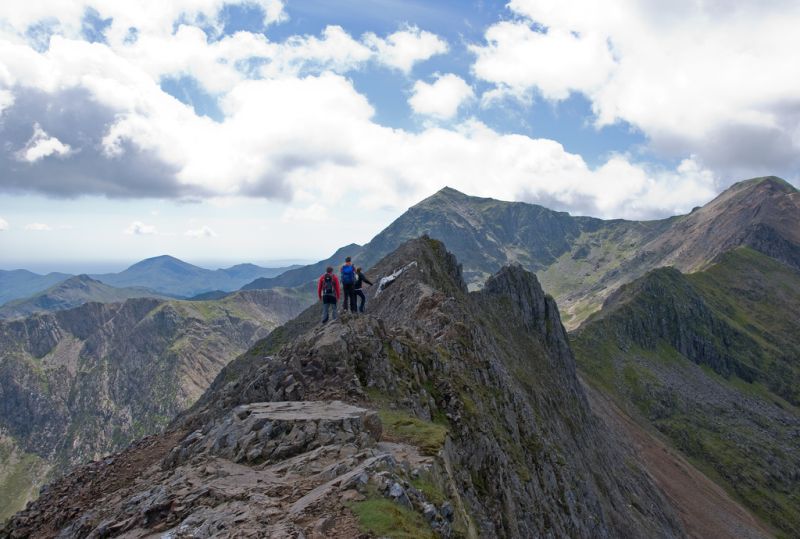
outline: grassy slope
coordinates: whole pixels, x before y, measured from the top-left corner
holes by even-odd
[[[726,254],[706,271],[686,276],[660,269],[621,291],[618,299],[587,322],[574,336],[574,348],[582,371],[590,382],[607,392],[670,439],[690,459],[760,516],[787,536],[800,527],[800,482],[797,477],[800,455],[795,436],[800,423],[798,405],[798,348],[796,335],[800,334],[800,274],[752,250],[741,248]],[[680,353],[670,335],[670,313],[680,313],[680,317],[696,316],[687,324],[693,334],[681,333],[683,342],[691,340],[697,353]],[[649,320],[657,320],[658,329],[644,330]],[[746,372],[750,381],[743,380],[737,373]],[[704,360],[716,354],[715,362]]]
[[[796,405],[800,405],[800,349],[800,275],[782,264],[749,249],[741,248],[723,255],[718,264],[705,271],[687,277],[707,302],[728,323],[753,339],[758,345],[764,359],[763,375],[773,391]]]
[[[32,499],[36,497],[39,488],[51,467],[38,456],[22,451],[11,438],[0,435],[0,523],[6,519]]]

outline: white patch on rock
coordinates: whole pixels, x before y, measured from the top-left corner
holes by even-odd
[[[391,284],[403,273],[407,270],[418,265],[415,260],[407,265],[395,271],[388,276],[382,278],[379,282],[378,287],[376,291],[375,296],[376,297],[386,288]]]

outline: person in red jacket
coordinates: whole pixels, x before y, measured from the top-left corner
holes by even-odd
[[[329,316],[329,310],[332,310],[332,317],[335,321],[337,314],[337,302],[340,296],[340,289],[338,277],[333,273],[333,267],[327,267],[326,272],[319,278],[318,287],[318,296],[323,305],[323,311],[322,324],[327,323]]]

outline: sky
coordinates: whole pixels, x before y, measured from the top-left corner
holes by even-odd
[[[569,213],[607,218],[654,219],[690,211],[738,180],[774,174],[800,186],[800,4],[794,0],[510,0],[187,0],[122,2],[111,0],[6,0],[0,4],[0,269],[26,268],[38,271],[111,271],[147,257],[165,254],[213,267],[243,262],[272,263],[322,259],[344,244],[366,242],[409,207],[447,185],[471,195],[537,203]]]

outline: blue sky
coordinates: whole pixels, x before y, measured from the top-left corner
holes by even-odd
[[[438,1],[356,0],[184,0],[133,6],[111,0],[10,1],[0,9],[0,268],[30,267],[37,270],[102,271],[165,253],[205,265],[319,259],[346,243],[367,241],[411,205],[448,184],[471,195],[541,203],[559,210],[608,218],[658,219],[706,202],[734,181],[763,174],[779,174],[797,185],[800,169],[800,69],[795,59],[800,7],[789,1],[711,3],[687,0],[662,5],[644,0],[611,0],[601,8],[591,0]]]

